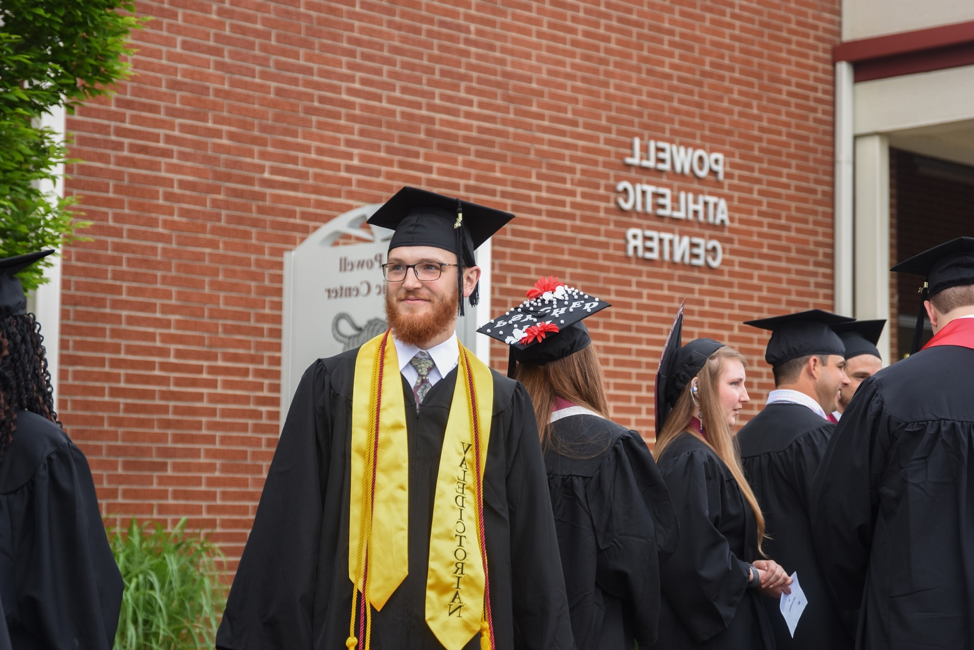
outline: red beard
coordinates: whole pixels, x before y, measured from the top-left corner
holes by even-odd
[[[387,291],[385,305],[385,309],[387,321],[397,339],[404,343],[421,347],[447,328],[455,325],[457,309],[457,293],[454,292],[452,301],[439,299],[435,296],[431,297],[432,310],[424,315],[411,315],[403,313],[398,304],[395,292]],[[400,297],[404,298],[415,294],[405,293]]]

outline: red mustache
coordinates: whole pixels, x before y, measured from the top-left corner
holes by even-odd
[[[411,290],[403,294],[398,297],[398,300],[402,300],[414,298],[419,299],[425,299],[420,292]]]

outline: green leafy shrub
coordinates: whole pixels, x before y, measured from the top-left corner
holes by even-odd
[[[176,650],[215,647],[215,635],[225,604],[226,590],[220,579],[225,557],[204,535],[186,533],[187,520],[183,517],[171,532],[165,531],[160,524],[151,521],[140,526],[133,518],[127,530],[115,529],[110,536],[110,543],[125,585],[115,645],[115,650]]]
[[[134,52],[129,40],[131,30],[140,28],[146,19],[135,17],[135,3],[131,0],[0,0],[0,258],[86,240],[74,232],[91,224],[76,220],[71,209],[78,197],[56,197],[41,189],[40,181],[56,182],[60,176],[58,166],[69,162],[67,147],[51,128],[40,128],[39,119],[54,107],[63,104],[69,113],[89,99],[110,95],[118,82],[131,76],[130,58]],[[43,269],[54,263],[47,257],[19,275],[26,289],[30,290],[44,282]]]

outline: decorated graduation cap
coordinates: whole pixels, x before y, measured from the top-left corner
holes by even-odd
[[[921,288],[921,304],[918,316],[911,350],[911,354],[919,350],[923,330],[925,310],[923,306],[924,301],[946,289],[957,286],[974,284],[974,237],[959,237],[922,252],[892,267],[891,271],[919,275],[924,277],[924,283]]]
[[[458,270],[459,314],[463,315],[462,285],[464,267],[476,265],[473,252],[515,216],[510,213],[413,187],[406,186],[396,193],[369,218],[368,223],[395,231],[390,242],[389,250],[409,246],[429,246],[453,252],[457,255]],[[469,297],[471,305],[479,303],[479,285]]]
[[[54,250],[47,250],[0,259],[0,316],[21,315],[26,313],[26,296],[21,283],[16,274],[22,271],[37,261],[54,252]]]
[[[762,319],[747,321],[743,324],[772,331],[771,337],[766,348],[765,359],[773,368],[790,360],[811,355],[845,355],[845,347],[841,339],[830,326],[853,322],[855,319],[816,309],[806,311]]]
[[[658,436],[679,396],[685,388],[704,366],[711,355],[724,345],[716,340],[705,338],[696,339],[683,346],[681,342],[685,300],[681,305],[672,325],[661,355],[655,383],[655,429]]]
[[[592,342],[587,329],[581,320],[609,306],[608,302],[561,283],[556,277],[545,277],[540,279],[527,293],[528,299],[499,317],[483,325],[477,331],[510,345],[508,376],[513,377],[517,362],[541,365],[566,357],[587,347]]]
[[[857,320],[852,322],[836,324],[832,326],[833,331],[837,333],[844,344],[845,350],[844,357],[848,359],[865,354],[871,355],[881,359],[881,355],[877,347],[878,342],[886,322],[885,318],[876,320]]]

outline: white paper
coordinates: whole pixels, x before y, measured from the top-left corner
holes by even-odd
[[[780,610],[788,626],[792,638],[794,638],[794,632],[801,616],[808,603],[805,595],[799,583],[797,572],[790,575],[793,581],[790,586],[791,594],[782,594],[780,601]]]

